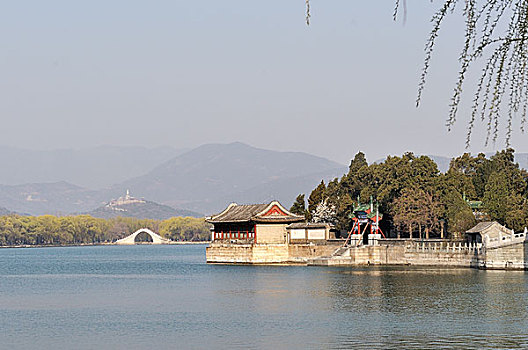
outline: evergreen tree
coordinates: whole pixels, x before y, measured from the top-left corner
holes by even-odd
[[[514,153],[513,149],[508,149],[496,153],[491,159],[491,167],[492,171],[486,184],[483,199],[483,204],[491,220],[495,220],[508,227],[517,230],[522,230],[526,224],[526,214],[527,210],[526,195],[527,190],[526,171],[519,169],[519,165],[514,162]]]
[[[325,198],[325,194],[326,188],[324,181],[322,180],[320,184],[312,191],[308,199],[308,215],[307,219],[311,221],[312,219],[312,214],[316,209],[318,204],[322,203]]]
[[[509,178],[503,172],[494,172],[491,175],[487,184],[483,202],[487,213],[491,220],[495,220],[508,227],[519,231],[523,229],[526,224],[526,214],[527,210],[525,197],[514,188]]]
[[[343,178],[341,181],[337,178],[329,182],[325,192],[325,199],[328,200],[328,205],[332,207],[335,212],[334,217],[332,223],[336,225],[337,229],[344,230],[348,230],[350,225],[350,221],[349,214],[352,213],[354,204],[352,199],[350,195],[347,190],[347,187],[343,183]]]
[[[365,166],[368,166],[368,164],[364,153],[360,151],[355,155],[353,161],[352,159],[349,168],[349,174],[351,174],[355,173]]]
[[[448,191],[444,197],[442,198],[445,210],[443,215],[445,222],[447,225],[447,229],[451,234],[452,238],[461,238],[463,233],[475,225],[476,221],[475,217],[471,209],[467,203],[459,193],[455,191]]]
[[[295,213],[293,214],[301,215],[306,217],[305,197],[305,195],[303,194],[299,194],[296,198],[296,199],[291,208],[290,207],[290,212]]]

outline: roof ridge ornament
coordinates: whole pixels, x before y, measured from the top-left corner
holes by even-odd
[[[248,222],[253,221],[258,222],[263,221],[267,222],[276,221],[281,221],[279,222],[288,221],[295,222],[300,220],[304,220],[304,216],[300,216],[292,213],[283,206],[278,201],[274,200],[268,204],[238,205],[236,203],[232,203],[220,213],[206,218],[208,222]],[[271,215],[265,215],[271,210],[275,210],[278,212]]]

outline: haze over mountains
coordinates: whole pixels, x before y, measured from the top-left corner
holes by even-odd
[[[78,213],[88,211],[101,205],[105,200],[105,194],[101,191],[89,190],[63,181],[52,183],[38,183],[8,186],[6,185],[0,185],[0,207],[4,207],[11,211],[33,215],[42,215],[46,214],[63,215],[71,213]]]
[[[12,214],[12,212],[5,208],[1,207],[0,208],[0,216],[8,215]]]
[[[105,204],[125,194],[126,190],[130,190],[133,196],[145,199],[149,205],[130,209],[129,215],[145,217],[140,211],[149,212],[151,216],[166,216],[172,213],[211,214],[220,211],[230,202],[247,203],[260,203],[276,199],[289,207],[299,193],[309,194],[320,181],[342,176],[349,169],[345,165],[320,157],[300,152],[282,152],[260,149],[236,142],[228,144],[210,144],[201,146],[186,152],[168,147],[151,149],[140,147],[100,147],[87,150],[32,151],[0,147],[0,161],[4,170],[0,174],[0,202],[3,212],[27,213],[33,215],[51,214],[92,213],[99,216],[116,215],[104,209]],[[441,171],[447,170],[451,158],[439,156],[429,156],[436,161]],[[516,154],[516,159],[523,168],[528,167],[528,154]]]
[[[327,159],[299,152],[279,152],[260,149],[236,142],[229,144],[212,144],[204,145],[170,160],[162,164],[143,176],[122,183],[113,187],[116,193],[122,193],[126,188],[136,193],[145,193],[153,200],[176,207],[208,213],[220,210],[232,201],[256,203],[276,199],[287,205],[292,202],[298,193],[309,191],[323,178],[331,178],[342,175],[346,170],[345,166]]]
[[[139,152],[138,164],[142,164],[143,174],[134,174],[131,166],[134,162],[135,149],[119,148],[119,152],[109,152],[103,158],[105,165],[92,162],[90,167],[82,166],[89,171],[89,175],[74,171],[68,172],[63,169],[75,170],[71,166],[55,160],[55,166],[47,168],[56,172],[43,172],[40,180],[38,164],[29,176],[34,183],[11,185],[0,185],[0,205],[12,211],[27,213],[34,215],[79,213],[89,212],[122,195],[129,189],[134,196],[180,209],[185,209],[207,215],[222,209],[231,201],[246,203],[263,202],[277,198],[288,206],[300,192],[309,192],[322,178],[327,179],[342,175],[347,169],[344,165],[319,157],[299,152],[282,152],[259,149],[240,143],[204,145],[166,160],[170,152],[178,153],[177,150],[164,150],[157,158],[153,156],[157,151],[142,148]],[[129,179],[101,189],[89,189],[76,183],[98,185],[105,184],[104,177],[115,178],[124,177],[124,169],[128,169]],[[59,179],[62,173],[70,175],[69,181],[45,182],[49,179]],[[91,163],[83,158],[83,152],[79,152],[74,163],[84,164]],[[11,167],[16,168],[15,155],[4,155],[4,159],[11,160]],[[25,164],[38,157],[38,155],[26,155],[24,159]],[[66,163],[72,161],[69,156],[62,161]],[[127,161],[119,160],[120,155],[124,155]],[[145,164],[157,163],[149,169]],[[106,167],[114,159],[115,165]],[[30,172],[30,165],[23,168]],[[90,152],[89,160],[95,158]],[[15,176],[11,176],[10,181],[14,182]],[[97,181],[89,180],[92,175]],[[24,171],[16,170],[22,176]],[[4,174],[4,181],[10,177]],[[54,153],[55,159],[61,159]],[[115,167],[120,169],[113,173]]]
[[[159,147],[155,148],[104,146],[79,150],[69,149],[64,149],[44,151],[39,151],[0,146],[0,162],[4,171],[0,172],[0,184],[7,185],[18,185],[30,183],[41,183],[65,181],[75,185],[91,189],[105,188],[128,179],[145,174],[156,166],[188,150],[185,149],[177,149],[170,147]]]

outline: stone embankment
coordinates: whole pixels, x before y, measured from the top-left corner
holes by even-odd
[[[308,265],[331,266],[378,265],[403,265],[426,266],[467,267],[486,269],[528,269],[528,246],[524,234],[512,234],[503,240],[486,244],[477,243],[473,244],[458,242],[428,241],[410,241],[400,242],[388,240],[379,240],[378,245],[372,246],[349,247],[338,250],[331,256],[315,258],[308,261]]]
[[[370,265],[396,265],[437,266],[492,269],[528,269],[528,247],[525,234],[512,234],[496,242],[479,243],[471,244],[460,242],[450,242],[439,240],[418,241],[414,240],[380,239],[373,245],[366,245],[347,247],[343,247],[341,242],[329,242],[322,244],[228,244],[211,243],[206,254],[208,263],[277,264],[303,264],[311,266],[347,266]]]
[[[430,241],[394,240],[379,240],[377,245],[370,246],[348,247],[343,247],[330,256],[325,256],[309,260],[307,265],[338,266],[371,265],[406,265],[429,266],[474,267],[478,266],[478,255],[482,253],[482,244],[469,245],[458,242],[447,242],[438,240]]]
[[[297,244],[293,245],[285,244],[237,244],[211,243],[206,252],[207,263],[256,264],[307,264],[309,259],[332,254],[338,246],[334,244],[317,245],[313,244]]]

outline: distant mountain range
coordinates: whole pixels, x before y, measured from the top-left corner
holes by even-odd
[[[128,189],[136,196],[148,199],[145,205],[131,207],[122,212],[123,216],[146,217],[150,216],[165,217],[169,215],[188,215],[192,216],[210,214],[220,211],[230,202],[247,203],[262,203],[276,199],[289,207],[299,193],[308,195],[322,179],[326,181],[343,175],[349,170],[346,166],[324,158],[300,152],[282,152],[266,150],[236,142],[228,144],[207,144],[185,152],[169,148],[156,149],[121,147],[105,147],[92,149],[88,151],[55,151],[43,152],[41,161],[31,150],[22,152],[16,148],[11,155],[8,148],[0,148],[0,160],[8,165],[0,175],[0,193],[0,206],[10,211],[34,215],[51,214],[89,213],[96,216],[110,217],[120,210],[109,210],[106,206],[111,199],[121,197]],[[439,165],[439,170],[445,172],[448,168],[451,158],[432,155],[432,159]],[[528,154],[520,153],[515,156],[521,167],[528,168]],[[18,154],[23,160],[20,164],[14,161]],[[15,184],[32,178],[33,183]]]
[[[90,189],[101,189],[137,176],[145,174],[158,165],[186,151],[185,149],[176,149],[169,147],[148,148],[142,147],[127,147],[103,146],[81,150],[66,149],[62,150],[39,151],[0,146],[0,162],[3,170],[0,174],[0,184],[7,185],[18,185],[30,183],[41,183],[66,182]]]
[[[3,216],[12,214],[14,213],[9,210],[3,207],[0,207],[0,216]]]
[[[308,193],[323,179],[327,180],[343,174],[347,169],[344,165],[319,157],[300,152],[282,152],[260,149],[240,143],[230,144],[208,144],[172,157],[166,161],[159,161],[148,171],[144,171],[144,175],[130,178],[107,188],[93,190],[64,181],[54,182],[39,182],[15,185],[0,185],[0,205],[14,211],[28,213],[33,215],[81,213],[94,211],[94,215],[106,215],[103,209],[94,210],[103,206],[111,199],[119,197],[127,190],[150,201],[176,208],[185,208],[193,213],[208,214],[221,210],[231,201],[246,203],[265,202],[276,198],[286,205],[290,205],[298,193]],[[124,175],[121,169],[118,174],[111,174],[113,167],[97,166],[93,168],[99,170],[98,176],[108,171],[108,176],[112,178]],[[57,172],[51,175],[44,173],[44,179],[57,177],[67,165],[57,165]],[[38,177],[38,170],[32,176]]]
[[[121,193],[128,188],[135,193],[141,193],[155,201],[177,207],[205,213],[211,213],[224,208],[229,202],[236,201],[243,203],[264,202],[275,198],[287,205],[291,204],[297,194],[311,191],[322,178],[326,179],[341,175],[347,170],[345,166],[327,159],[300,152],[282,152],[260,149],[236,142],[228,144],[207,144],[178,156],[160,165],[145,175],[124,182],[113,187],[113,193]]]
[[[89,190],[63,181],[52,183],[38,183],[10,186],[4,185],[0,185],[0,206],[7,208],[11,211],[22,213],[28,213],[32,215],[42,215],[46,214],[63,215],[88,211],[101,205],[108,200],[104,193],[99,191]]]

